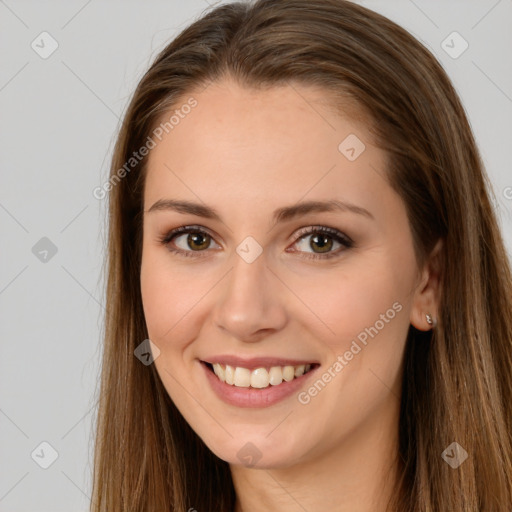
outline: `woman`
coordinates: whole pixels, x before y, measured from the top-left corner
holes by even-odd
[[[512,330],[511,271],[491,204],[489,184],[464,110],[445,72],[431,54],[406,31],[377,13],[343,0],[264,0],[219,6],[192,24],[164,49],[142,79],[129,106],[115,149],[110,182],[107,311],[92,511],[254,511],[258,510],[417,511],[503,511],[512,509]]]

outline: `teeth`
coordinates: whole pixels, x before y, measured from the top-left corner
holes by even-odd
[[[283,370],[283,379],[288,382],[289,381],[293,380],[294,376],[295,370],[293,366],[285,366]]]
[[[258,368],[251,373],[250,378],[250,383],[251,387],[256,388],[266,388],[269,384],[269,374],[265,368]]]
[[[295,377],[298,377],[304,374],[305,370],[305,365],[300,365],[296,367],[294,373]]]
[[[269,383],[272,385],[278,385],[282,383],[283,378],[282,371],[281,367],[271,367],[269,373]]]
[[[234,368],[228,365],[226,365],[225,372],[225,381],[227,384],[234,385]]]
[[[238,387],[249,387],[251,384],[251,372],[249,369],[238,367],[236,367],[234,373],[234,385]]]
[[[219,364],[213,364],[213,368],[215,373],[223,383],[226,379],[226,373],[223,367]]]
[[[221,381],[237,387],[250,387],[260,389],[278,385],[284,381],[288,382],[303,375],[311,369],[311,364],[294,366],[275,366],[268,369],[263,367],[255,369],[252,371],[246,368],[227,365],[224,366],[216,362],[213,366],[214,373]]]

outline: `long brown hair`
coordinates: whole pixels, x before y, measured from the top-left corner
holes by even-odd
[[[142,308],[140,284],[142,213],[146,157],[119,179],[119,170],[146,141],[163,115],[181,99],[209,83],[228,75],[247,87],[266,87],[297,83],[324,87],[334,107],[351,102],[363,113],[378,146],[388,153],[387,179],[406,204],[419,266],[423,264],[438,240],[443,240],[441,252],[441,293],[438,322],[434,331],[422,332],[410,327],[406,346],[399,434],[399,458],[403,467],[389,509],[399,511],[512,511],[512,281],[509,263],[490,198],[492,193],[465,111],[447,75],[432,54],[409,33],[385,17],[347,0],[260,0],[255,2],[224,4],[208,12],[183,31],[158,56],[140,82],[126,112],[113,154],[110,185],[105,337],[95,452],[91,512],[104,512],[233,511],[235,495],[228,464],[214,456],[185,421],[168,396],[153,365],[145,366],[134,356],[134,349],[148,337]],[[440,455],[454,441],[467,451],[468,459],[455,470]]]

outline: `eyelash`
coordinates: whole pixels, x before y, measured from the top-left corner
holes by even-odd
[[[322,254],[316,253],[305,253],[301,251],[291,251],[298,252],[303,257],[307,259],[319,260],[323,260],[338,256],[345,250],[353,247],[354,243],[352,239],[336,229],[324,226],[313,226],[300,229],[298,233],[298,237],[293,245],[294,245],[302,239],[309,235],[316,234],[323,234],[328,235],[346,248],[342,250],[340,249],[334,252],[330,252]],[[166,247],[171,252],[184,257],[204,257],[205,255],[198,253],[203,253],[207,251],[185,251],[181,249],[170,247],[170,243],[177,235],[181,235],[189,233],[198,233],[206,235],[213,239],[209,233],[198,226],[191,225],[179,227],[172,230],[158,238],[158,242]]]

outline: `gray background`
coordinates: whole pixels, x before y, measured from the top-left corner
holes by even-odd
[[[205,0],[129,1],[84,0],[42,2],[15,0],[0,0],[0,48],[2,59],[0,74],[0,228],[1,244],[0,287],[0,511],[88,511],[91,482],[92,436],[101,348],[103,300],[101,271],[104,253],[106,201],[93,198],[92,190],[105,182],[115,135],[131,92],[156,53],[181,29],[210,6]],[[512,174],[510,164],[510,146],[512,139],[512,0],[461,1],[383,0],[358,2],[399,22],[434,52],[454,82],[467,111],[496,193],[496,203],[510,255],[512,251]],[[39,52],[49,52],[52,42],[42,32],[46,30],[59,45],[56,51],[44,60],[31,46],[33,40]],[[455,59],[464,42],[458,36],[447,38],[455,30],[469,43],[469,48]],[[451,46],[452,57],[442,47]]]

